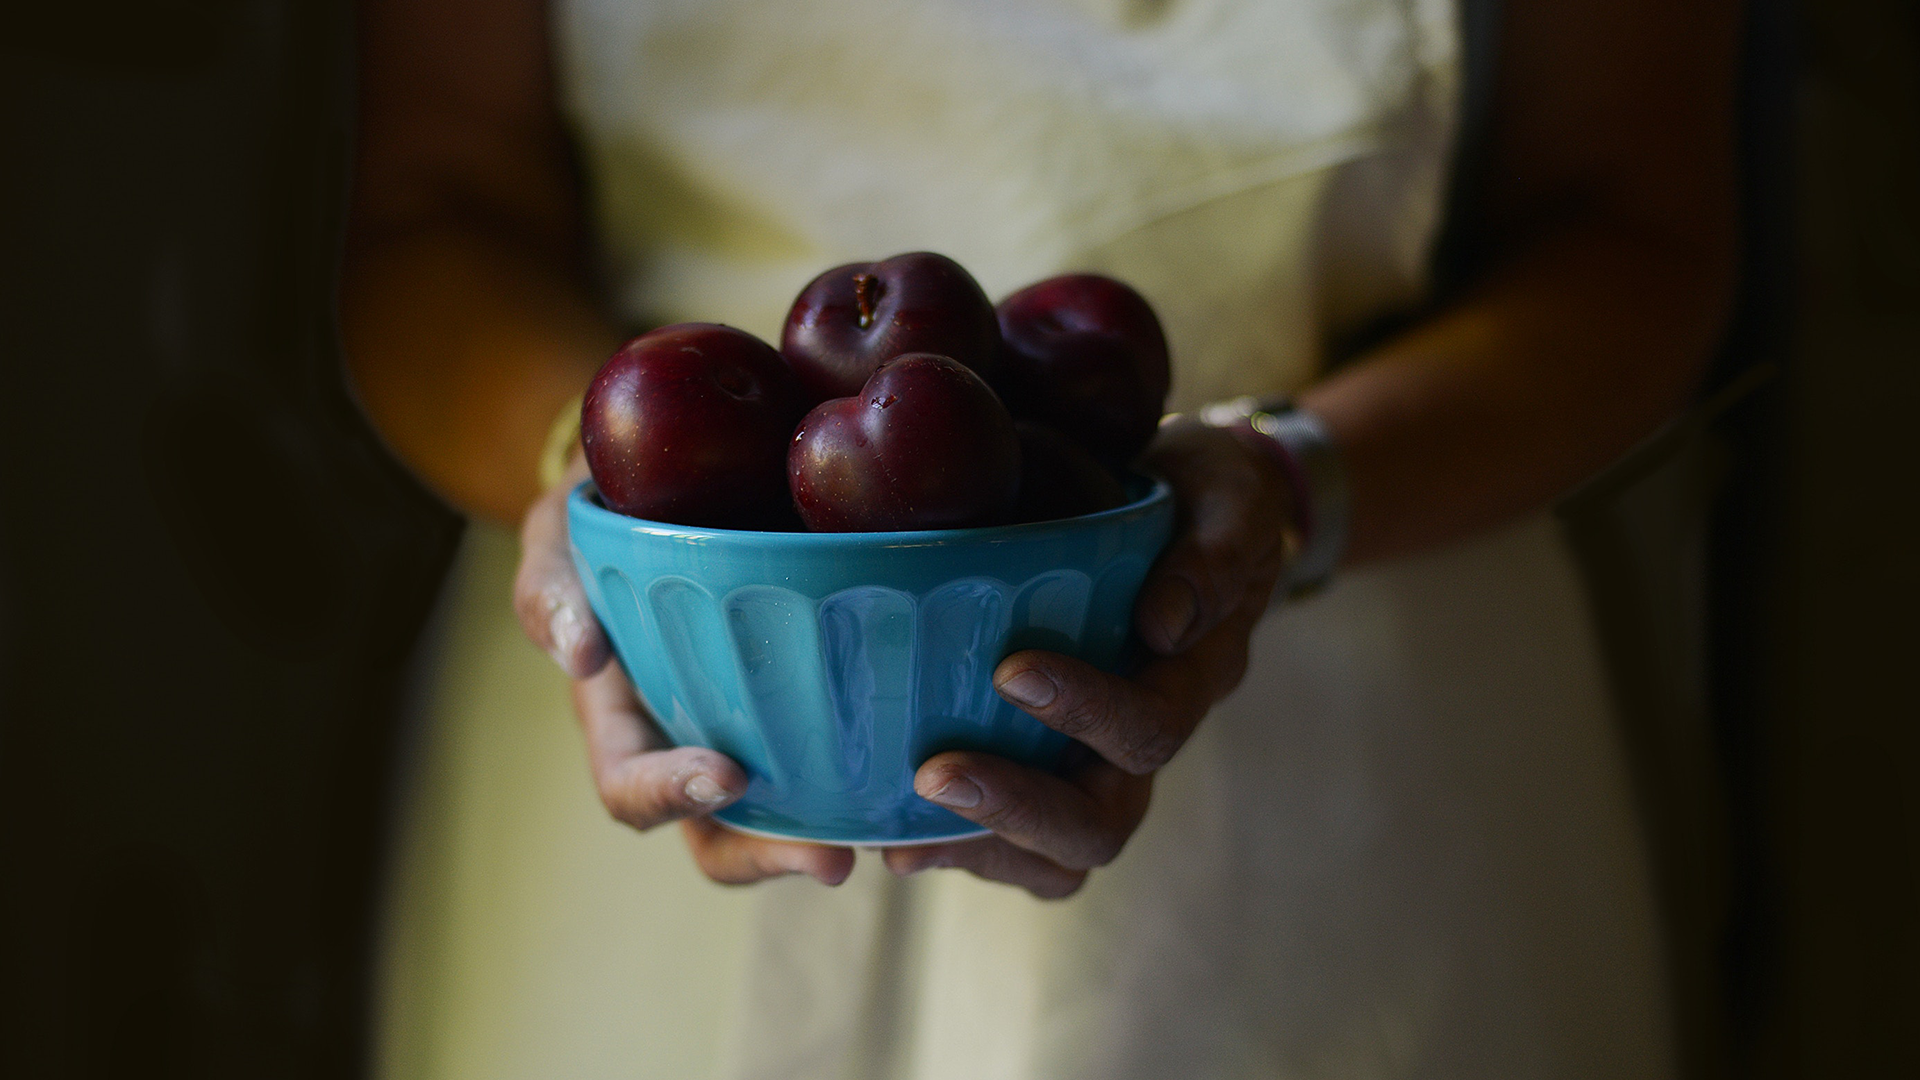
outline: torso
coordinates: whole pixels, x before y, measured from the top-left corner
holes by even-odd
[[[578,130],[619,300],[634,321],[721,320],[772,337],[797,289],[823,267],[918,249],[940,250],[970,268],[993,297],[1065,268],[1108,271],[1140,287],[1166,321],[1175,356],[1175,406],[1299,385],[1316,371],[1328,319],[1355,319],[1416,299],[1441,197],[1457,78],[1453,15],[1446,3],[1037,2],[801,0],[770,9],[742,0],[569,0],[555,14],[567,109]]]
[[[432,955],[432,984],[401,1003],[439,1026],[416,1040],[463,1048],[448,1075],[589,1075],[611,1060],[638,1074],[706,1069],[680,1032],[729,1016],[719,1076],[810,1080],[1516,1076],[1662,1077],[1670,1068],[1651,904],[1578,577],[1550,521],[1538,517],[1454,550],[1348,576],[1323,595],[1269,617],[1256,635],[1248,678],[1157,780],[1151,812],[1123,856],[1064,904],[945,872],[894,881],[869,857],[838,891],[791,879],[734,894],[697,882],[670,836],[614,837],[584,780],[515,784],[504,750],[452,781],[434,813],[459,824],[512,792],[519,812],[566,823],[533,836],[494,836],[443,917],[477,943]],[[560,1],[554,13],[566,104],[582,146],[617,298],[632,321],[721,320],[773,338],[793,294],[825,266],[927,248],[957,257],[994,296],[1064,269],[1100,269],[1134,282],[1164,316],[1175,358],[1175,406],[1300,386],[1320,370],[1328,334],[1418,300],[1443,191],[1457,86],[1456,12],[1443,0],[1053,0]],[[471,709],[445,720],[448,745],[526,746],[525,717],[488,719],[472,689],[440,694]],[[507,684],[478,646],[449,679]],[[464,1006],[462,978],[486,980],[492,1012]],[[517,882],[513,909],[499,907],[493,873]],[[607,899],[608,859],[633,879]],[[578,749],[542,736],[553,763]],[[594,851],[562,866],[553,851]]]

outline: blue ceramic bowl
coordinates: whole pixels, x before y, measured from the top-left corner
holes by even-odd
[[[1045,647],[1113,671],[1121,659],[1136,593],[1171,531],[1174,505],[1166,484],[1141,482],[1134,502],[1113,510],[1071,519],[981,529],[860,533],[749,532],[668,525],[618,515],[599,504],[589,483],[575,490],[568,505],[573,555],[592,605],[641,697],[671,740],[721,750],[742,765],[752,780],[744,797],[715,815],[738,830],[777,837],[862,846],[934,842],[979,835],[985,830],[913,793],[913,772],[928,756],[950,749],[986,750],[1040,768],[1052,768],[1068,740],[1001,699],[991,686],[991,671],[1012,650]]]

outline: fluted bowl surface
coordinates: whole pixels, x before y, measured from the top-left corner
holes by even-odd
[[[859,533],[752,532],[669,525],[622,516],[600,505],[589,482],[574,490],[568,506],[573,555],[592,606],[641,698],[675,744],[711,747],[739,761],[751,779],[746,795],[715,816],[743,832],[860,846],[936,842],[981,834],[980,827],[915,795],[911,777],[927,756],[950,749],[986,750],[1042,769],[1054,766],[1068,740],[998,697],[990,675],[1003,656],[1024,648],[1052,649],[1114,671],[1122,659],[1136,593],[1172,528],[1173,502],[1165,482],[1139,480],[1126,506],[1077,518],[979,529]]]

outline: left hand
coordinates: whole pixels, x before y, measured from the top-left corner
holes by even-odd
[[[903,875],[934,867],[959,867],[984,878],[1020,886],[1045,899],[1075,893],[1090,871],[1115,859],[1146,813],[1154,773],[1175,755],[1211,707],[1235,688],[1245,673],[1250,636],[1298,543],[1287,482],[1275,463],[1227,432],[1182,419],[1162,428],[1141,464],[1173,485],[1178,509],[1175,537],[1145,581],[1134,612],[1136,632],[1155,656],[1129,677],[1108,674],[1064,655],[1031,649],[1008,656],[995,670],[994,685],[1003,698],[1093,751],[1055,776],[992,755],[959,751],[937,754],[921,765],[914,780],[918,794],[994,831],[994,837],[885,851],[888,868]]]
[[[673,746],[636,695],[591,609],[569,553],[566,499],[573,486],[587,477],[585,463],[576,449],[568,472],[530,507],[521,526],[522,557],[515,584],[515,606],[526,635],[554,658],[573,680],[573,704],[583,732],[596,791],[611,818],[642,831],[679,820],[685,841],[699,869],[717,883],[740,885],[787,874],[805,874],[829,885],[839,885],[852,871],[855,854],[846,847],[768,839],[728,830],[710,816],[745,793],[750,778],[738,763],[711,749]]]

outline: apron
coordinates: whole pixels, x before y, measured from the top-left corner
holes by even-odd
[[[389,923],[381,1065],[387,1076],[630,1076],[877,1080],[1413,1076],[1660,1077],[1673,1072],[1651,894],[1585,600],[1557,529],[1541,515],[1444,551],[1346,575],[1317,597],[1276,610],[1257,631],[1247,678],[1157,780],[1151,812],[1119,860],[1062,903],[945,872],[896,881],[869,855],[839,890],[793,879],[732,891],[700,880],[670,829],[640,838],[607,820],[595,802],[559,678],[512,625],[510,540],[476,529],[457,572]],[[821,268],[923,248],[956,257],[994,297],[1062,270],[1101,270],[1133,283],[1161,313],[1174,354],[1173,407],[1300,387],[1317,374],[1328,336],[1417,301],[1441,204],[1457,94],[1456,12],[1433,0],[921,0],[680,0],[563,0],[553,12],[563,105],[576,127],[617,306],[632,322],[725,321],[775,341],[791,297]]]

